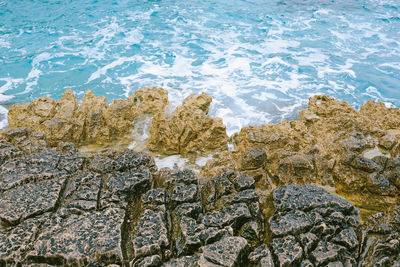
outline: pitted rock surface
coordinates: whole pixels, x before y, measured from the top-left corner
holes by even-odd
[[[65,144],[54,150],[38,146],[36,152],[24,150],[3,139],[0,143],[0,157],[0,266],[200,266],[398,266],[400,262],[400,211],[399,207],[383,212],[376,212],[364,217],[362,226],[356,207],[346,200],[314,185],[285,185],[274,189],[271,202],[257,186],[257,178],[230,169],[216,177],[200,180],[191,170],[173,171],[166,169],[158,171],[153,158],[147,154],[126,150],[118,152],[110,150],[89,157],[79,154],[72,143]],[[397,181],[397,160],[386,160],[385,170],[379,170],[392,182]],[[370,161],[356,160],[354,164],[367,171],[375,172],[376,165]],[[261,150],[254,152],[254,156],[265,155]],[[22,132],[17,133],[17,137],[23,137]]]
[[[272,233],[272,252],[275,257],[277,266],[289,266],[300,265],[306,261],[311,263],[315,266],[322,266],[336,262],[345,266],[353,266],[357,263],[361,246],[361,226],[358,217],[358,210],[348,201],[340,197],[332,195],[323,189],[312,185],[307,185],[301,186],[293,184],[284,186],[275,190],[273,196],[273,202],[276,209],[275,213],[270,219],[270,229]]]
[[[131,206],[135,206],[134,196],[140,196],[151,188],[155,167],[153,157],[128,150],[117,153],[112,152],[88,158],[76,152],[72,144],[67,144],[68,149],[62,149],[63,153],[43,147],[36,153],[25,152],[2,139],[2,160],[0,178],[0,266],[47,264],[61,266],[98,266],[110,264],[128,265],[130,260],[125,232],[129,225],[127,212],[131,212]],[[113,162],[112,168],[106,167],[97,158],[102,158],[107,162]]]

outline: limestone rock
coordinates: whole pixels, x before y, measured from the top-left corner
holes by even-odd
[[[235,266],[241,266],[244,260],[247,256],[248,251],[248,247],[246,239],[239,237],[227,237],[213,244],[202,247],[202,252],[205,258],[211,262],[219,265],[228,267]]]
[[[75,96],[71,90],[66,90],[58,102],[49,98],[39,98],[29,103],[14,104],[8,113],[9,127],[11,129],[25,127],[29,128],[33,131],[37,131],[43,133],[47,140],[49,146],[56,146],[61,142],[72,142],[78,145],[93,144],[106,144],[119,138],[123,138],[130,135],[132,131],[132,121],[137,117],[143,114],[156,114],[163,112],[168,102],[167,92],[160,88],[143,88],[138,90],[126,100],[117,100],[109,106],[104,96],[97,97],[89,90],[87,90],[80,105]]]
[[[272,242],[272,251],[276,256],[280,266],[291,266],[302,263],[310,262],[316,266],[321,266],[327,264],[343,264],[345,267],[349,262],[353,267],[357,262],[362,243],[360,238],[361,234],[361,227],[359,219],[353,219],[357,217],[358,211],[351,203],[340,197],[332,195],[323,189],[315,186],[309,185],[300,186],[295,184],[284,186],[275,190],[273,200],[276,210],[274,215],[270,220],[270,228],[273,237]]]
[[[293,183],[302,184],[311,183],[335,188],[336,192],[346,196],[357,204],[367,209],[383,209],[397,204],[399,192],[397,175],[392,166],[385,163],[389,159],[396,161],[400,154],[399,108],[388,108],[382,103],[369,102],[363,105],[360,111],[355,110],[348,104],[327,96],[314,96],[309,99],[308,108],[300,112],[298,119],[290,122],[284,121],[276,124],[252,126],[242,128],[240,132],[232,136],[230,140],[234,145],[235,149],[207,162],[206,169],[201,174],[205,176],[210,173],[219,175],[228,168],[241,171],[254,177],[256,181],[256,187],[269,192],[277,186]],[[265,151],[257,159],[255,151]]]
[[[150,150],[169,155],[174,154],[186,155],[191,153],[200,154],[205,154],[217,151],[222,151],[227,150],[227,137],[225,127],[221,119],[208,117],[207,114],[211,98],[204,94],[197,95],[192,95],[184,100],[182,105],[177,107],[171,115],[164,113],[160,113],[153,118],[150,130],[150,137],[147,142],[147,146]]]

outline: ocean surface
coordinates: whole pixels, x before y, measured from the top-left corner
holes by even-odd
[[[7,126],[6,112],[11,104],[30,101],[38,97],[47,96],[58,99],[66,89],[72,89],[80,99],[88,88],[98,95],[105,95],[109,103],[116,99],[125,98],[139,88],[146,86],[159,86],[168,90],[170,101],[177,106],[188,94],[205,92],[213,97],[210,115],[222,117],[230,134],[248,125],[278,122],[283,119],[295,119],[301,109],[305,108],[309,97],[318,94],[327,94],[349,103],[357,108],[369,99],[384,101],[389,106],[400,106],[400,0],[239,0],[194,1],[164,0],[154,1],[46,0],[0,0],[0,129]]]

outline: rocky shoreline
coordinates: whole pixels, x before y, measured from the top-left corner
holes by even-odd
[[[204,94],[188,96],[174,111],[169,106],[167,92],[160,88],[142,88],[125,100],[118,100],[109,105],[104,97],[96,97],[89,90],[80,103],[69,89],[60,100],[44,98],[12,106],[8,115],[10,127],[1,133],[0,150],[0,266],[40,265],[75,266],[242,266],[400,266],[400,109],[369,101],[358,111],[347,104],[326,96],[311,97],[307,109],[301,112],[297,120],[275,124],[246,127],[229,138],[221,119],[207,116],[212,98]],[[152,156],[142,150],[158,154],[194,157],[214,154],[199,173],[188,170],[158,169]],[[132,150],[125,147],[147,134],[148,138]],[[149,132],[144,134],[143,121],[148,122]],[[88,153],[83,153],[88,146],[95,147]]]

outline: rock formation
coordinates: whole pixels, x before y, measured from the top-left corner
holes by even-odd
[[[34,131],[40,132],[44,134],[50,146],[56,146],[60,142],[72,142],[78,145],[93,144],[104,144],[109,143],[119,138],[123,138],[130,135],[132,131],[132,121],[141,114],[157,114],[163,112],[168,102],[168,92],[160,88],[143,88],[138,90],[126,100],[116,100],[109,106],[104,96],[96,97],[89,89],[85,94],[80,105],[72,91],[67,89],[59,101],[44,97],[39,98],[29,103],[16,104],[11,107],[8,114],[9,129],[27,127]]]
[[[153,118],[150,130],[150,137],[146,144],[151,151],[157,151],[160,153],[169,155],[174,154],[186,155],[191,153],[194,154],[205,154],[214,152],[227,150],[227,139],[226,129],[221,119],[208,117],[207,115],[212,98],[203,93],[200,95],[192,95],[185,99],[182,104],[175,109],[172,114],[160,113]]]
[[[110,150],[88,157],[79,154],[72,143],[61,143],[57,151],[30,142],[25,148],[32,145],[39,150],[28,154],[5,140],[0,140],[0,266],[40,265],[55,266],[191,266],[378,266],[400,266],[399,250],[400,207],[384,213],[375,213],[364,218],[363,224],[359,217],[359,211],[353,204],[341,197],[329,194],[325,189],[312,185],[285,185],[275,189],[271,200],[262,200],[254,178],[242,173],[230,171],[201,183],[192,171],[172,171],[164,168],[158,171],[151,156],[129,150],[118,152]],[[25,132],[26,140],[32,133]]]
[[[126,100],[116,100],[109,106],[104,96],[97,97],[88,89],[80,104],[71,90],[66,90],[59,101],[44,97],[39,98],[29,103],[14,104],[8,113],[9,129],[26,128],[33,132],[39,132],[45,135],[48,146],[56,147],[59,142],[72,142],[78,146],[89,145],[105,145],[117,141],[122,141],[127,147],[133,140],[132,132],[135,126],[136,120],[145,119],[144,116],[149,115],[153,117],[150,129],[150,137],[147,143],[147,148],[161,154],[204,155],[218,151],[227,150],[227,134],[221,118],[212,118],[207,115],[212,98],[205,94],[189,96],[170,115],[166,110],[168,103],[168,94],[164,89],[152,87],[139,89]]]
[[[96,97],[88,90],[80,105],[71,91],[66,91],[60,101],[44,98],[13,106],[9,112],[10,128],[2,132],[0,138],[0,266],[42,265],[85,266],[242,266],[400,266],[400,110],[370,100],[357,111],[345,103],[326,96],[315,96],[310,99],[308,108],[300,113],[298,120],[276,124],[246,127],[228,139],[234,146],[234,151],[227,151],[228,140],[222,119],[207,117],[211,98],[205,94],[188,96],[171,114],[166,109],[168,102],[166,91],[158,88],[143,88],[126,100],[117,100],[109,106],[104,97]],[[152,116],[147,149],[161,154],[202,155],[215,152],[199,175],[187,170],[158,169],[150,155],[129,150],[102,150],[94,154],[83,155],[78,152],[77,146],[94,143],[105,144],[130,134],[137,119],[146,114]]]
[[[275,124],[246,127],[230,138],[235,146],[235,151],[226,154],[208,162],[202,176],[216,175],[228,168],[233,168],[253,176],[262,184],[266,190],[271,190],[276,186],[293,183],[303,184],[310,183],[331,187],[339,193],[361,206],[368,209],[385,210],[387,206],[392,206],[399,202],[400,178],[399,168],[400,142],[400,112],[398,108],[386,108],[383,103],[376,103],[371,101],[362,106],[360,112],[354,109],[346,103],[339,101],[327,96],[315,96],[310,98],[308,109],[302,111],[297,120],[289,122],[285,121]]]

